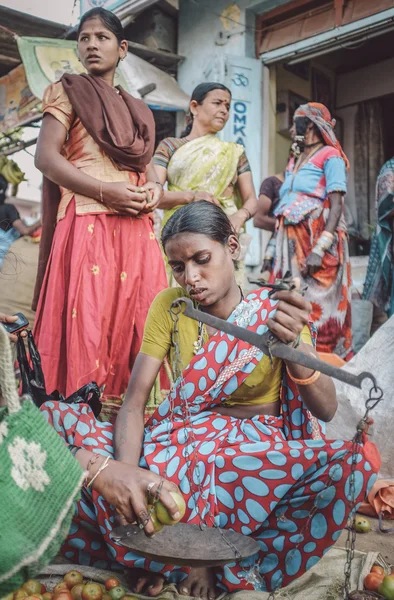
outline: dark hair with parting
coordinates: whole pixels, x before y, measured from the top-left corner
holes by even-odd
[[[189,102],[196,101],[200,105],[201,105],[210,91],[218,90],[227,91],[230,95],[231,99],[231,90],[224,85],[220,83],[212,82],[208,82],[206,83],[201,83],[194,89]],[[193,123],[193,116],[190,111],[187,118],[188,122],[185,129],[181,134],[181,138],[189,135],[192,129]]]
[[[78,37],[85,22],[91,19],[95,18],[99,18],[102,22],[105,27],[114,34],[117,39],[119,44],[125,39],[124,29],[119,18],[113,13],[101,7],[97,7],[90,10],[84,14],[81,18],[78,28]]]
[[[295,127],[296,135],[299,136],[305,136],[306,130],[307,128],[312,122],[309,118],[305,117],[296,117],[295,120]],[[314,124],[313,123],[313,128],[315,133],[319,139],[322,143],[326,144],[322,135],[318,127]]]
[[[163,228],[161,236],[162,245],[165,250],[166,243],[174,236],[182,233],[193,233],[202,234],[225,246],[230,236],[236,234],[228,217],[220,207],[204,200],[201,200],[196,202],[185,205],[180,208],[172,215]]]

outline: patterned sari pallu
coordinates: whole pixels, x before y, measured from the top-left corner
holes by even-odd
[[[167,398],[159,407],[146,428],[140,465],[165,476],[178,485],[188,505],[184,521],[199,524],[201,518],[208,524],[250,535],[259,542],[261,552],[250,559],[215,569],[218,583],[224,590],[254,589],[255,579],[249,575],[259,573],[257,588],[271,590],[286,585],[312,567],[335,542],[346,525],[349,514],[355,510],[375,481],[380,462],[376,447],[366,439],[357,447],[354,498],[353,502],[351,488],[352,443],[343,440],[325,441],[324,427],[305,407],[294,383],[283,377],[280,416],[259,415],[247,420],[221,415],[214,410],[236,390],[264,357],[262,351],[223,333],[217,332],[191,361]],[[76,562],[83,560],[94,566],[103,566],[108,558],[122,565],[163,573],[169,581],[180,582],[186,575],[189,569],[164,565],[139,556],[113,542],[109,537],[114,521],[114,510],[94,493],[85,496],[79,504],[71,533],[64,547],[66,556]],[[54,412],[48,404],[45,413],[59,433],[69,441],[112,456],[112,425],[103,423],[97,424],[89,408],[62,405]],[[276,301],[269,300],[267,288],[248,295],[229,317],[229,321],[261,334],[267,330],[266,321],[275,314]]]

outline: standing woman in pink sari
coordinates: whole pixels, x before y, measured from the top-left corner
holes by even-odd
[[[67,396],[92,379],[105,388],[105,396],[119,396],[125,391],[134,359],[139,351],[146,315],[151,302],[158,292],[166,286],[166,277],[161,253],[153,232],[152,213],[159,201],[162,191],[150,162],[153,154],[155,134],[153,114],[143,102],[132,97],[120,87],[114,87],[114,77],[117,64],[127,56],[127,45],[119,19],[110,12],[96,7],[82,17],[78,32],[78,55],[88,75],[64,75],[60,81],[48,87],[43,98],[44,118],[37,146],[36,165],[44,175],[43,212],[43,234],[34,303],[38,303],[36,324],[34,333],[42,359],[48,392],[56,389]]]

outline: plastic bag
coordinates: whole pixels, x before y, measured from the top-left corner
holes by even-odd
[[[96,418],[98,417],[101,411],[102,404],[100,400],[100,391],[97,384],[93,382],[88,383],[75,392],[70,396],[66,398],[56,390],[48,395],[46,390],[44,374],[42,368],[40,355],[31,332],[29,330],[27,341],[30,360],[28,359],[24,340],[21,336],[18,337],[17,346],[17,357],[21,374],[22,394],[30,396],[36,406],[40,407],[44,402],[51,401],[63,402],[69,404],[74,403],[78,404],[85,403],[90,406]]]
[[[46,392],[44,373],[42,369],[40,356],[31,331],[29,331],[27,341],[30,358],[30,362],[27,356],[24,340],[21,336],[18,336],[17,347],[17,357],[20,369],[22,388],[22,394],[31,396],[35,405],[39,406],[49,399]]]
[[[377,480],[370,491],[365,500],[358,509],[358,512],[373,517],[378,517],[379,521],[379,530],[384,533],[394,533],[394,528],[385,529],[383,526],[383,519],[388,520],[394,520],[394,481],[388,480]]]
[[[85,403],[89,405],[93,412],[96,418],[100,415],[102,404],[100,400],[100,391],[97,384],[94,382],[90,382],[65,399],[57,390],[50,395],[46,400],[52,400],[63,402],[69,404],[78,404]]]

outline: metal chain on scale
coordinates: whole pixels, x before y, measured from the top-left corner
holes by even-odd
[[[203,492],[196,447],[197,445],[193,429],[190,424],[191,416],[189,403],[182,393],[184,385],[184,381],[182,376],[183,368],[180,354],[179,333],[178,327],[179,321],[179,316],[183,309],[179,305],[170,309],[170,314],[174,324],[174,330],[172,339],[174,350],[173,368],[174,372],[174,381],[179,381],[182,404],[181,408],[185,434],[185,456],[187,467],[187,477],[194,500],[196,513],[199,518],[201,530],[208,525],[203,518],[209,517],[213,527],[216,527],[225,541],[234,551],[236,559],[240,559],[241,555],[237,548],[227,539],[222,529],[216,525],[208,501],[205,502],[204,515],[200,511],[198,504],[198,497],[203,500]],[[350,510],[347,528],[345,575],[343,591],[343,598],[346,600],[350,591],[350,582],[352,562],[354,557],[356,534],[353,524],[354,518],[354,509],[356,505],[355,492],[355,476],[358,456],[363,432],[368,429],[368,420],[369,414],[383,399],[383,390],[374,384],[365,403],[366,411],[359,423],[350,449],[335,466],[338,468],[351,453],[352,460],[349,481],[349,505]],[[252,584],[258,590],[262,591],[265,578],[260,572],[260,560],[246,572],[244,578]],[[287,554],[285,564],[291,561],[295,552],[303,541],[303,534],[308,528],[312,519],[319,509],[318,505],[314,504],[299,535],[299,540],[291,551]],[[333,482],[336,470],[330,469],[328,476],[324,483],[324,487],[319,494],[321,500],[322,494]],[[174,408],[174,399],[169,393],[170,413],[168,435],[171,431]],[[281,588],[281,580],[278,586],[269,593],[268,600],[275,600],[276,594]],[[196,485],[191,468],[192,457],[194,461],[198,482]],[[168,443],[165,472],[166,476],[170,457]],[[279,518],[285,519],[284,513]],[[190,445],[192,449],[192,455],[189,451]]]
[[[352,505],[347,529],[346,550],[347,557],[344,569],[345,578],[343,598],[346,600],[350,592],[350,587],[351,567],[354,556],[356,536],[356,531],[354,527],[354,511],[356,503],[355,500],[355,477],[357,461],[357,457],[360,447],[363,432],[368,430],[369,424],[368,418],[370,413],[383,399],[383,390],[375,384],[370,390],[368,398],[365,403],[366,410],[364,415],[357,426],[357,431],[353,439],[352,448],[352,458],[351,471],[349,485]]]
[[[355,477],[358,460],[358,456],[361,445],[362,433],[367,430],[369,425],[368,419],[370,411],[374,409],[383,399],[383,390],[374,384],[369,393],[369,396],[365,403],[366,410],[364,415],[357,425],[356,433],[352,441],[351,448],[344,455],[340,461],[335,465],[338,469],[347,457],[351,454],[351,470],[349,478],[349,492],[348,496],[349,500],[348,505],[350,509],[347,527],[347,537],[345,546],[346,550],[346,560],[344,568],[344,574],[343,599],[347,600],[350,592],[350,583],[352,563],[354,557],[356,536],[356,531],[354,527],[354,510],[356,505],[355,490]],[[320,508],[315,504],[311,510],[304,526],[299,535],[300,539],[293,549],[289,552],[286,558],[285,564],[287,564],[293,559],[293,554],[303,541],[303,534],[308,527],[313,517]],[[324,483],[324,488],[319,492],[320,500],[323,500],[322,494],[327,489],[334,479],[335,471],[331,471]],[[280,584],[269,595],[268,600],[275,600],[276,594],[281,588]]]
[[[186,461],[187,469],[186,473],[192,496],[194,500],[196,514],[199,518],[200,530],[208,527],[207,518],[209,518],[211,526],[216,528],[225,542],[234,552],[234,557],[238,560],[242,558],[241,554],[234,544],[228,539],[224,532],[215,522],[215,518],[212,512],[208,499],[205,500],[205,505],[202,512],[199,507],[199,498],[204,502],[204,495],[202,485],[202,480],[197,453],[197,444],[193,428],[191,425],[191,414],[189,402],[183,393],[184,383],[183,374],[183,366],[180,353],[179,332],[178,326],[179,322],[179,316],[182,311],[182,305],[171,306],[170,313],[174,326],[172,340],[174,351],[173,365],[174,377],[174,382],[179,381],[180,392],[179,392],[182,403],[181,407],[185,436],[184,445],[185,443],[184,456]],[[174,400],[170,392],[169,396],[170,406],[170,413],[168,434],[170,433],[172,425],[172,420],[174,413]],[[167,476],[167,471],[169,455],[169,444],[167,450],[165,473]],[[193,477],[192,468],[193,461],[196,477]],[[192,452],[188,451],[191,446]]]

